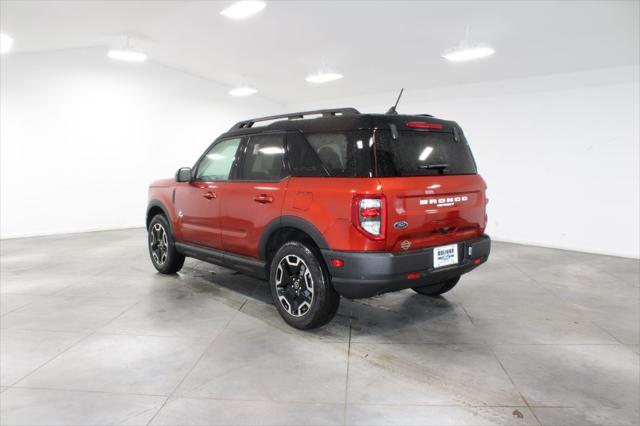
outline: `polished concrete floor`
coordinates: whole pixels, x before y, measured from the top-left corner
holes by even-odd
[[[155,273],[148,259],[144,230],[131,230],[1,241],[1,367],[0,422],[4,425],[104,424],[157,425],[262,424],[364,425],[385,424],[476,425],[639,424],[639,302],[639,261],[495,242],[490,262],[463,278],[458,287],[442,298],[427,298],[408,290],[361,301],[344,300],[333,323],[312,333],[290,329],[277,315],[265,283],[190,259],[178,276],[163,276]]]

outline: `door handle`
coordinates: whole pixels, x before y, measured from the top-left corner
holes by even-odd
[[[262,204],[271,203],[273,202],[273,197],[269,196],[266,195],[266,194],[262,194],[255,197],[254,196],[254,201]]]
[[[209,191],[204,194],[203,193],[203,197],[208,199],[211,200],[217,198],[217,195]]]

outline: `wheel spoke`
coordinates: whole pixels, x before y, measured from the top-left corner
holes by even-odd
[[[293,277],[294,276],[291,269],[291,265],[289,265],[289,263],[285,261],[283,264],[285,272],[286,275],[288,280],[289,280],[290,282]]]
[[[306,265],[303,263],[301,263],[300,266],[297,276],[300,278],[304,277],[305,274],[307,270]]]

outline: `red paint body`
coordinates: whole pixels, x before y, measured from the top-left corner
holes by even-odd
[[[462,241],[481,236],[486,225],[486,212],[485,181],[478,175],[443,175],[415,177],[369,178],[290,177],[278,182],[205,182],[177,183],[173,178],[155,181],[150,188],[150,199],[158,200],[166,207],[177,241],[196,244],[258,259],[260,238],[269,223],[280,216],[296,216],[314,225],[322,234],[333,251],[373,251],[402,252],[401,243],[406,240],[411,242],[410,250]],[[367,237],[352,224],[352,201],[355,194],[384,195],[386,202],[386,231],[383,239],[377,240]],[[423,205],[420,200],[439,199],[457,197],[467,198],[450,206]],[[398,229],[393,225],[404,220],[408,225],[403,229]],[[175,189],[175,202],[171,201]]]
[[[258,277],[274,280],[274,262],[278,262],[278,251],[289,242],[297,242],[308,248],[326,271],[333,289],[343,297],[360,298],[408,288],[432,288],[435,292],[451,290],[461,276],[488,260],[490,252],[490,237],[484,234],[487,221],[485,183],[479,175],[466,138],[457,123],[425,115],[363,114],[349,108],[290,114],[239,122],[212,144],[192,168],[179,169],[175,178],[156,181],[150,187],[147,226],[155,215],[162,214],[169,219],[175,252],[181,255],[217,264]],[[272,121],[269,125],[253,127],[259,121]]]

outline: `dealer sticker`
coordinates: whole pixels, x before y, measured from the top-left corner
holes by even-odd
[[[454,265],[458,263],[458,251],[457,244],[448,245],[439,247],[434,249],[433,254],[434,257],[433,262],[434,268],[438,268],[451,265]]]

